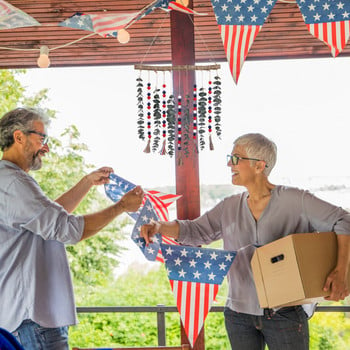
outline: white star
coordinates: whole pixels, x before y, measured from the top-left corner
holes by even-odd
[[[79,27],[80,26],[81,27],[85,25],[83,24],[85,24],[83,20],[80,19],[77,23]]]
[[[267,5],[272,6],[274,2],[273,0],[268,0],[267,3]]]
[[[152,211],[153,209],[151,204],[148,204],[146,208],[148,211]]]
[[[190,263],[190,267],[195,267],[197,262],[193,259],[188,263]]]
[[[148,222],[148,216],[147,215],[143,215],[142,217],[142,221],[144,222]]]
[[[144,244],[143,243],[142,241],[138,241],[137,244],[140,248],[142,248]]]
[[[254,8],[255,7],[251,5],[247,7],[248,12],[253,12]]]
[[[184,248],[185,249],[181,250],[181,256],[183,256],[187,257],[187,253],[188,253],[186,249]]]
[[[167,268],[166,269],[168,277],[169,276],[171,272],[171,270]]]
[[[195,252],[195,254],[197,258],[201,258],[203,254],[202,252],[198,250],[198,251]]]
[[[331,19],[329,20],[334,19],[335,15],[331,12],[328,16],[328,18]]]
[[[349,16],[349,12],[348,14],[346,10],[343,14],[342,13],[343,18],[348,18]]]
[[[257,18],[257,16],[253,15],[251,18],[251,22],[256,22]]]
[[[149,254],[154,254],[154,251],[152,247],[148,247],[147,250]]]
[[[235,7],[234,5],[235,12],[240,12],[241,7],[238,3]]]
[[[241,3],[246,3],[246,0],[240,0]]]
[[[156,235],[152,237],[153,243],[159,243],[159,239]]]
[[[259,4],[260,2],[260,0],[254,0],[254,2],[253,0],[254,4]]]
[[[166,249],[166,254],[168,255],[172,255],[173,250],[171,249],[173,248],[169,247]]]
[[[181,266],[182,260],[178,257],[179,258],[175,259],[175,267],[177,265]]]
[[[338,9],[343,9],[344,5],[344,3],[339,2],[337,5]]]
[[[201,273],[198,272],[200,271],[195,271],[197,272],[193,273],[194,278],[199,279],[199,278],[201,274]]]
[[[185,277],[185,275],[187,272],[182,269],[179,271],[179,277]]]
[[[210,256],[212,260],[216,260],[217,256],[219,256],[215,253],[217,252],[212,252],[210,255]]]
[[[327,3],[325,3],[322,5],[324,10],[327,11],[325,10],[329,10],[329,6],[331,6]]]
[[[317,13],[315,13],[317,14],[313,16],[315,21],[319,21],[321,16]]]
[[[226,12],[227,11],[227,7],[228,6],[224,5],[222,6],[221,7],[223,12]]]
[[[229,252],[226,256],[225,254],[225,259],[226,261],[230,261],[234,258],[233,257]]]
[[[210,268],[212,264],[208,261],[204,263],[206,269],[210,269]]]
[[[209,278],[209,280],[215,280],[213,279],[217,276],[212,273],[211,272],[208,276]]]
[[[314,11],[315,9],[315,5],[312,4],[308,6],[308,7],[310,11]]]
[[[220,269],[221,270],[225,270],[226,266],[224,263],[222,263],[219,265]]]
[[[238,18],[239,22],[243,22],[245,17],[242,15],[241,14]]]
[[[268,10],[265,6],[261,8],[261,12],[263,13],[267,13]]]
[[[231,15],[227,15],[226,17],[225,15],[226,22],[230,22],[232,18],[232,16]]]

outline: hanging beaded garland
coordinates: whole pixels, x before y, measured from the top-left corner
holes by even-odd
[[[213,150],[213,136],[214,130],[217,137],[221,139],[221,83],[218,74],[211,80],[211,70],[216,70],[221,67],[217,65],[205,66],[155,66],[135,65],[135,69],[140,71],[137,81],[137,98],[138,116],[137,125],[139,138],[147,142],[144,152],[148,153],[153,152],[157,152],[162,155],[174,156],[176,146],[177,152],[183,152],[187,156],[189,153],[188,148],[191,144],[188,139],[184,140],[183,137],[189,129],[188,123],[192,123],[192,139],[198,153],[197,142],[201,151],[205,149],[207,143],[205,135],[208,133],[209,139],[209,149]],[[186,95],[185,102],[181,96],[174,97],[173,93],[168,91],[168,86],[171,86],[171,77],[166,77],[166,71],[171,72],[175,70],[195,70],[201,71],[203,80],[203,75],[205,71],[209,72],[206,88],[203,83],[199,91],[195,83],[193,87],[192,96]],[[148,71],[148,78],[147,87],[144,91],[144,84],[142,78],[142,71]],[[158,71],[163,71],[163,82],[160,90],[158,87]],[[153,91],[152,88],[152,77],[150,72],[155,72],[155,80]],[[147,127],[147,141],[145,133],[145,124]],[[147,101],[146,106],[143,101],[146,95]],[[177,138],[175,141],[175,132],[177,126]],[[144,122],[145,114],[147,117],[147,123]]]

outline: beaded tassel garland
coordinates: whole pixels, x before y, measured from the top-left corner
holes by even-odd
[[[140,139],[147,141],[144,153],[157,152],[162,155],[174,156],[176,148],[181,163],[182,155],[188,156],[192,144],[195,152],[202,151],[208,146],[208,150],[213,150],[213,136],[221,137],[221,83],[218,73],[212,80],[210,70],[219,68],[219,66],[199,66],[159,67],[139,65],[135,67],[141,71],[137,79],[138,135]],[[173,93],[168,91],[168,86],[172,86],[171,75],[166,76],[166,71],[172,72],[176,69],[200,70],[202,75],[202,86],[198,89],[195,83],[190,94],[186,94],[185,100],[180,96],[174,97]],[[163,81],[160,90],[157,86],[158,71],[163,71]],[[143,70],[148,70],[148,82],[144,85],[141,75]],[[208,79],[203,78],[204,72],[208,72]],[[152,70],[155,74],[155,82],[151,83],[153,77]],[[187,135],[189,130],[192,130],[192,143],[191,135]],[[146,97],[146,104],[142,103]],[[205,79],[207,87],[203,84]],[[177,129],[177,137],[174,136]],[[189,127],[192,122],[192,129]]]

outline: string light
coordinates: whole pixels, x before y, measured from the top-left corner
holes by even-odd
[[[129,32],[124,29],[120,29],[119,31],[118,29],[117,35],[117,39],[121,44],[125,44],[129,42],[130,38],[130,36]]]
[[[38,59],[37,62],[38,66],[41,68],[48,68],[50,64],[49,53],[49,48],[46,46],[41,46],[40,50],[40,54]]]

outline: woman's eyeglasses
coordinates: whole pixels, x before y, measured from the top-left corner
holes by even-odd
[[[235,155],[227,155],[227,162],[231,162],[233,165],[237,165],[240,159],[241,160],[251,160],[260,161],[260,159],[244,157],[242,157]],[[265,163],[265,167],[268,167],[267,163],[266,165]]]

